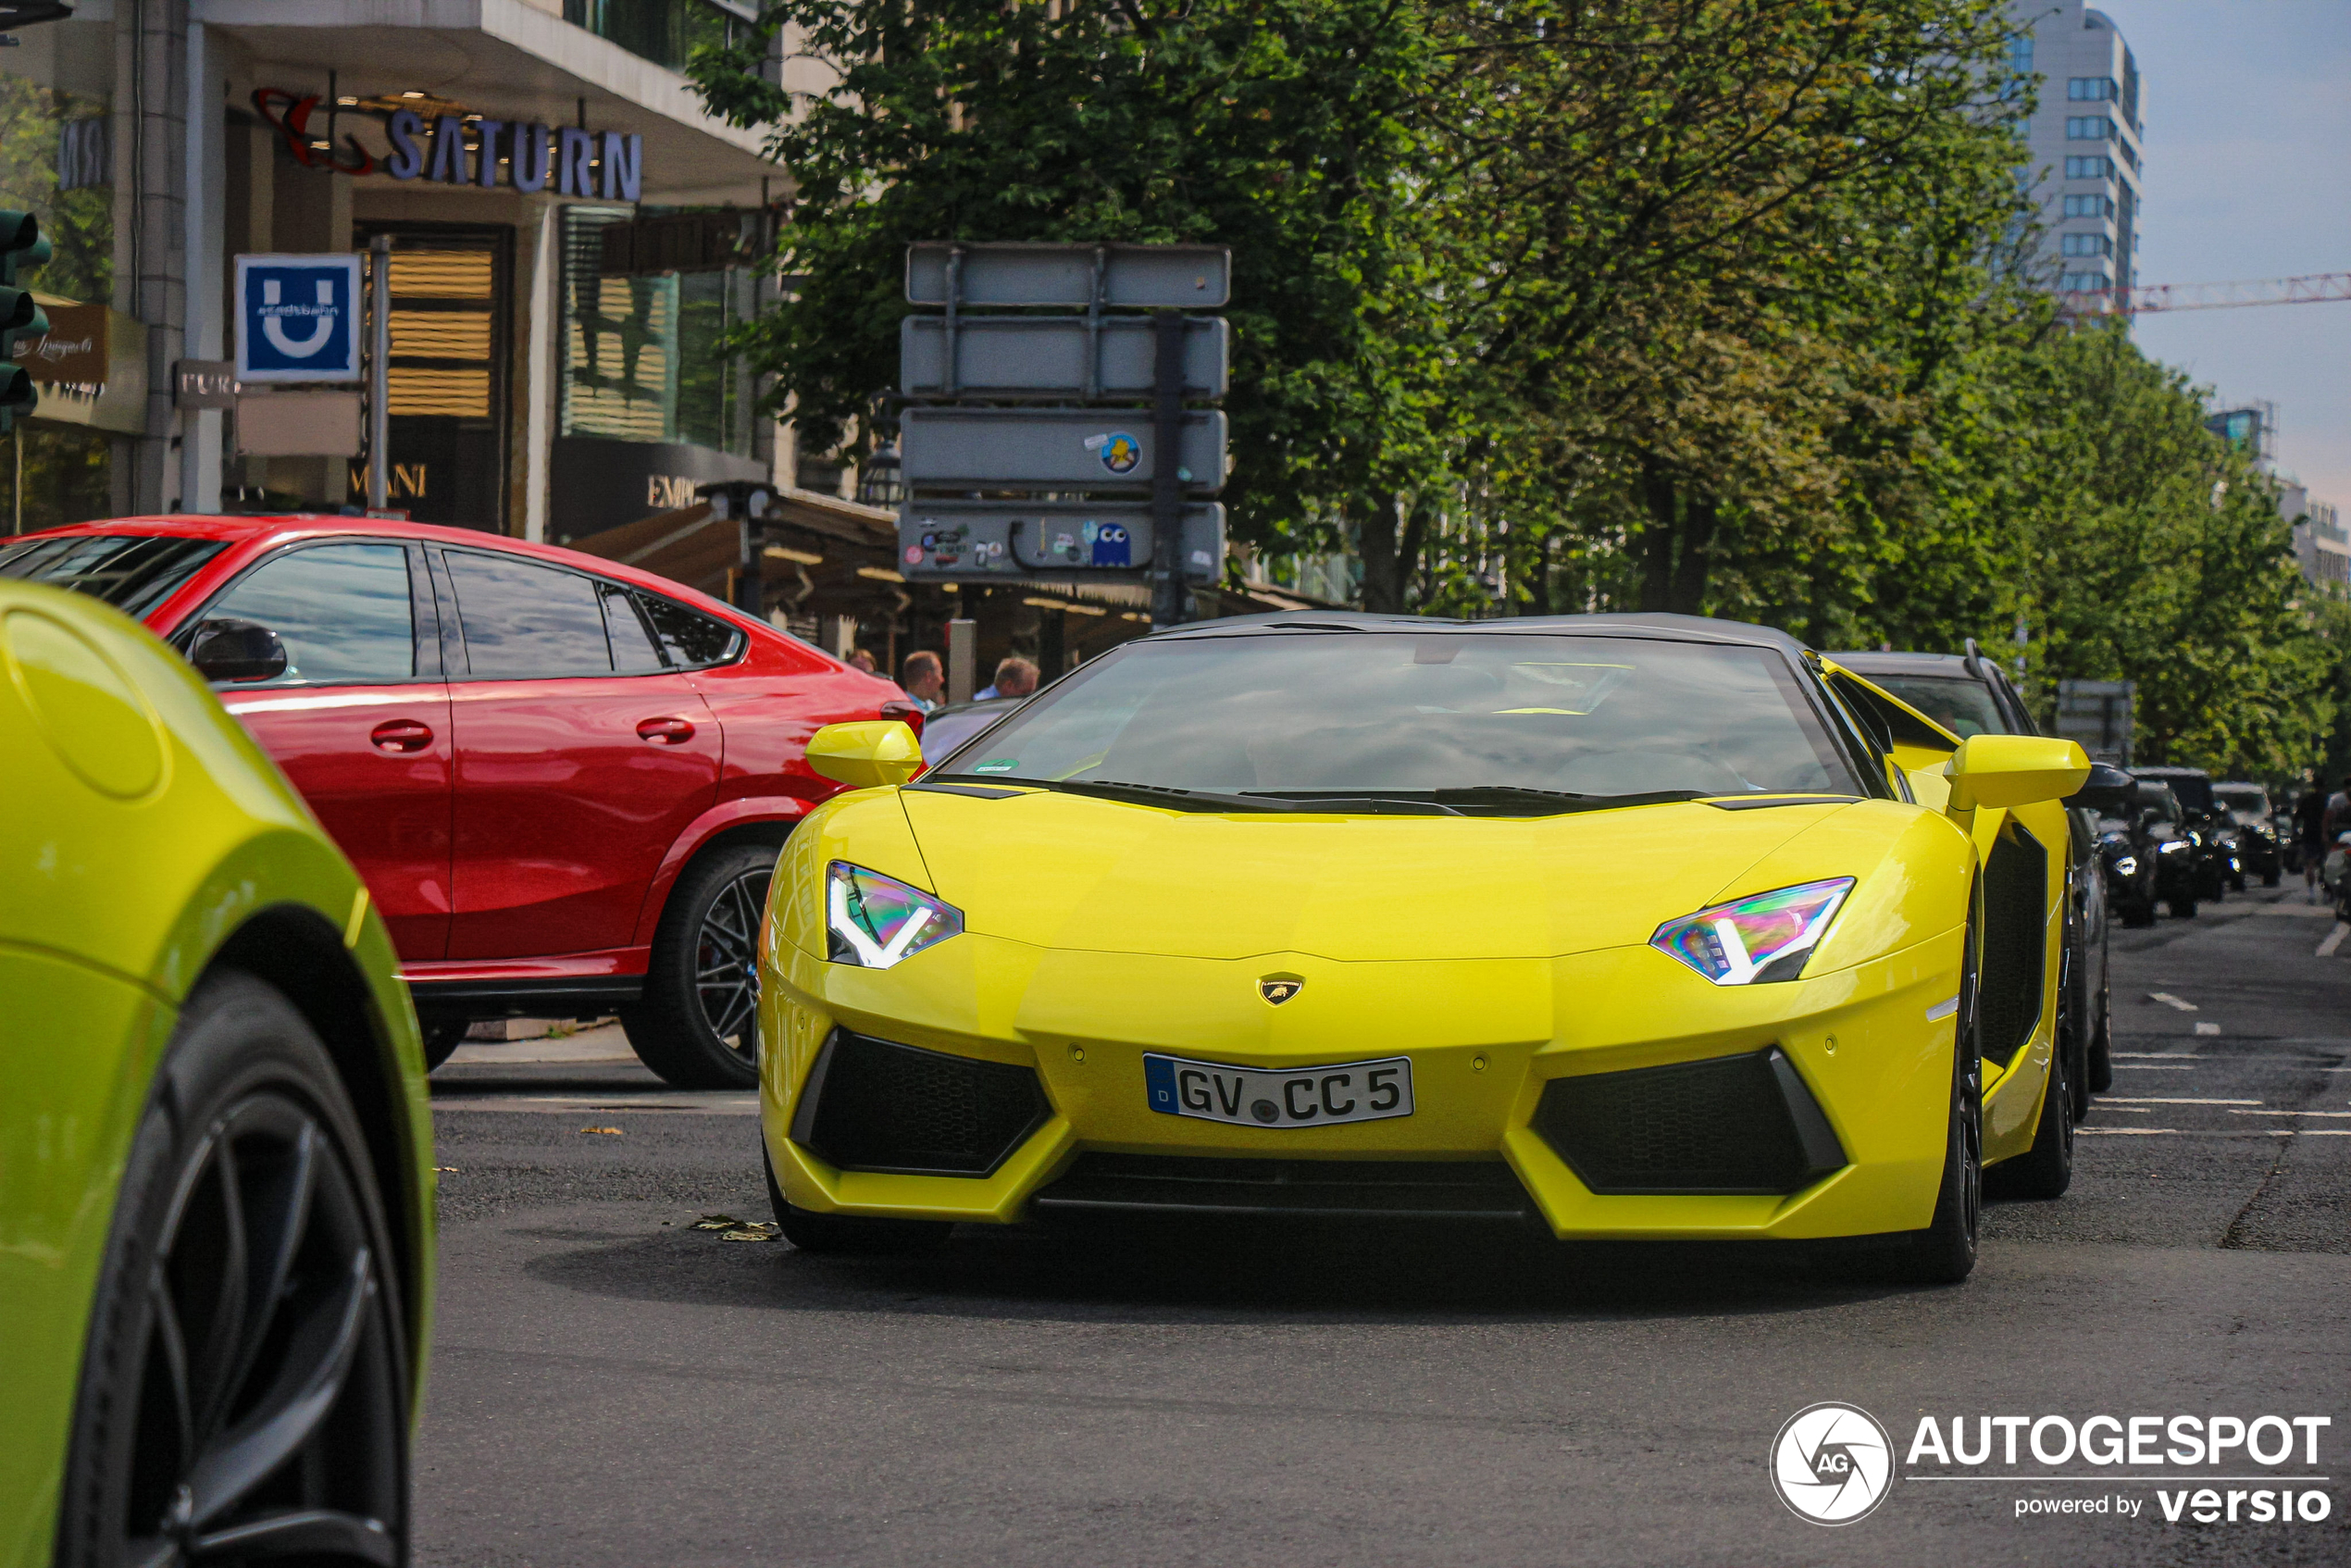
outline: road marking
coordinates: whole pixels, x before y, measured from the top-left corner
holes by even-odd
[[[2351,926],[2338,921],[2317,948],[2315,956],[2324,958],[2333,956],[2342,944],[2346,935],[2351,935]]]
[[[2115,1105],[2106,1101],[2098,1101],[2094,1107],[2121,1114],[2150,1114],[2154,1113],[2145,1105]]]
[[[2094,1101],[2099,1104],[2193,1104],[2243,1106],[2258,1106],[2263,1103],[2259,1099],[2223,1098],[2133,1097],[2127,1098],[2098,1096]]]
[[[2078,1135],[2109,1135],[2114,1136],[2135,1135],[2148,1136],[2177,1133],[2181,1129],[2166,1128],[2120,1127],[2112,1128],[2080,1126],[2075,1129]]]
[[[2220,1027],[2215,1023],[2199,1021],[2194,1025],[2195,1033],[2198,1036],[2217,1036],[2221,1033]]]
[[[2201,1060],[2205,1058],[2194,1053],[2181,1052],[2117,1052],[2109,1053],[2117,1060],[2148,1060],[2152,1061]]]
[[[2351,1136],[2351,1129],[2338,1129],[2286,1128],[2283,1129],[2264,1129],[2270,1136],[2283,1137]]]
[[[2196,1005],[2169,992],[2153,992],[2148,994],[2150,1000],[2160,1002],[2182,1012],[2195,1012],[2200,1010]]]
[[[2139,1062],[2115,1063],[2115,1071],[2134,1070],[2179,1071],[2195,1070],[2191,1064],[2183,1064],[2175,1065]]]
[[[2282,1110],[2233,1111],[2227,1114],[2239,1114],[2287,1116],[2300,1116],[2347,1119],[2351,1119],[2351,1112]]]

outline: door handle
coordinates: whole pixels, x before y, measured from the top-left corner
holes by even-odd
[[[691,723],[680,717],[666,716],[644,719],[636,726],[636,731],[641,740],[665,744],[678,744],[692,739],[695,731]]]
[[[375,727],[370,732],[370,740],[379,749],[398,753],[413,753],[426,749],[433,740],[433,733],[429,728],[417,721],[401,719],[386,721]]]

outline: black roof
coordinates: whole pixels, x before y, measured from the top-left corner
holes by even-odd
[[[2202,769],[2180,765],[2148,765],[2133,767],[2129,770],[2134,777],[2153,779],[2180,778],[2209,778],[2209,774]]]
[[[1770,647],[1798,660],[1810,651],[1800,641],[1777,628],[1710,617],[1638,613],[1507,617],[1470,620],[1362,612],[1305,610],[1282,612],[1200,622],[1155,633],[1146,641],[1156,641],[1295,631],[1428,633],[1493,635],[1568,635],[1635,637],[1670,641]]]

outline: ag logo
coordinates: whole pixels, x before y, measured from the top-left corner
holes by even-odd
[[[1851,1523],[1872,1513],[1885,1498],[1892,1477],[1891,1442],[1885,1428],[1868,1412],[1843,1403],[1822,1401],[1798,1412],[1782,1426],[1772,1446],[1771,1460],[1773,1483],[1781,1500],[1797,1515],[1814,1524],[1834,1526]]]
[[[1278,1006],[1298,995],[1303,987],[1302,979],[1293,977],[1265,977],[1259,981],[1258,986],[1261,995],[1268,1003]]]

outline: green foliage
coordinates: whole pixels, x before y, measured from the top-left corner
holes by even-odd
[[[815,444],[863,444],[894,380],[904,246],[918,240],[1217,241],[1235,253],[1234,535],[1266,554],[1345,548],[1360,558],[1365,606],[1460,616],[1639,608],[1719,615],[1783,626],[1819,646],[2004,644],[2021,617],[2031,684],[2045,703],[2064,677],[2138,680],[2145,755],[2270,775],[2307,758],[2334,724],[2345,609],[2301,582],[2268,482],[2202,431],[2196,394],[2112,331],[2066,328],[2031,285],[2038,194],[2020,189],[2018,133],[2036,83],[2009,72],[2006,0],[1512,0],[1468,8],[1402,0],[769,0],[760,32],[696,55],[694,74],[714,109],[766,132],[796,191],[779,256],[798,296],[737,335]],[[778,88],[762,64],[778,31],[798,52]]]

